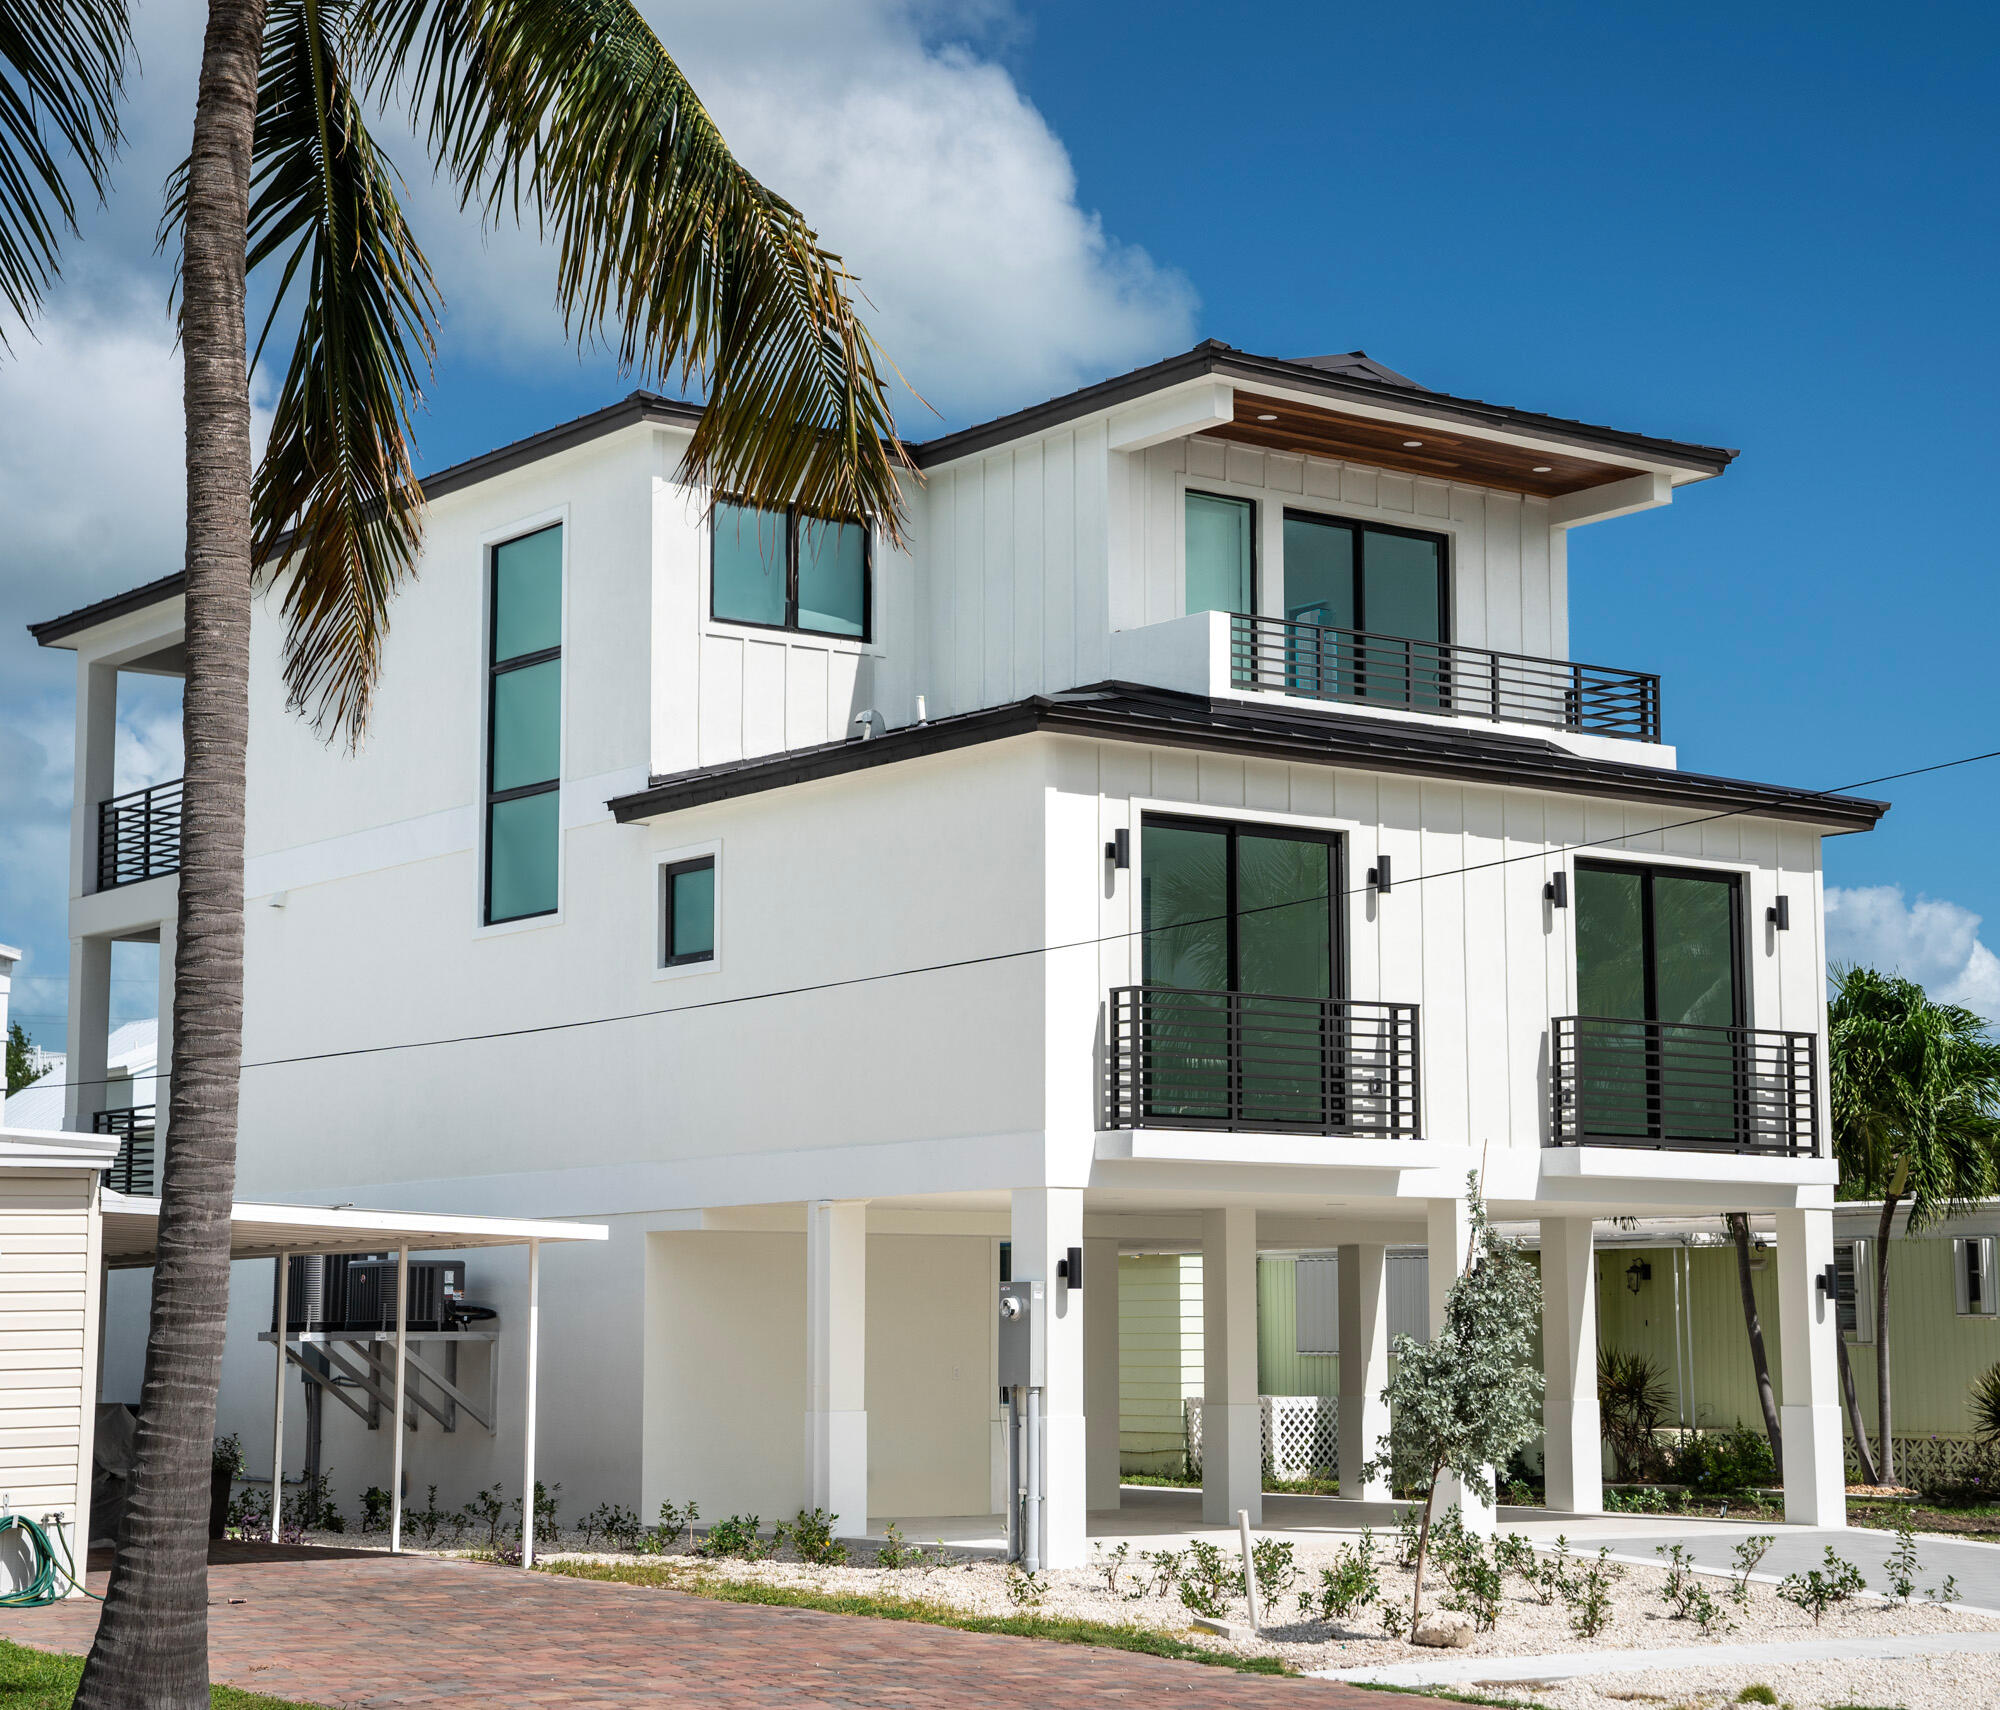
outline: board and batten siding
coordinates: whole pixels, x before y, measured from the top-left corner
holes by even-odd
[[[1099,976],[1102,990],[1139,983],[1143,839],[1133,836],[1134,869],[1104,896],[1102,848],[1121,829],[1137,830],[1145,810],[1195,810],[1336,829],[1345,837],[1348,994],[1356,999],[1419,1004],[1424,1137],[1463,1144],[1541,1145],[1548,1129],[1551,1018],[1574,1013],[1574,909],[1555,910],[1542,895],[1550,873],[1587,840],[1595,857],[1681,860],[1737,872],[1743,885],[1743,953],[1751,1026],[1824,1032],[1818,838],[1810,828],[1747,816],[1674,824],[1694,816],[1656,806],[1065,737],[1056,787],[1098,797],[1098,823],[1088,845],[1069,850],[1061,869],[1091,889],[1100,925]],[[1365,890],[1360,878],[1383,852],[1392,856],[1396,885],[1386,897]],[[1792,930],[1778,933],[1765,922],[1765,909],[1783,892],[1793,899]]]
[[[96,1358],[96,1281],[99,1261],[95,1171],[0,1169],[0,1498],[0,1505],[38,1520],[59,1509],[72,1526],[88,1497]]]
[[[1113,493],[1123,504],[1114,521],[1110,627],[1124,630],[1184,615],[1183,494],[1188,487],[1259,501],[1259,606],[1267,616],[1284,613],[1282,516],[1286,505],[1338,517],[1445,535],[1450,541],[1450,640],[1466,644],[1559,659],[1567,657],[1566,533],[1550,526],[1548,501],[1340,462],[1279,453],[1198,436],[1113,459]]]

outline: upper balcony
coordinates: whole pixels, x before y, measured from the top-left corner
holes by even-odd
[[[156,1133],[156,1105],[146,1105],[96,1111],[92,1117],[92,1132],[103,1135],[115,1135],[121,1139],[121,1147],[103,1183],[108,1188],[130,1196],[150,1197],[157,1192],[155,1165]]]
[[[1361,632],[1297,620],[1231,613],[1230,681],[1234,687],[1340,702],[1551,728],[1660,743],[1660,680],[1657,675],[1451,643]]]
[[[183,779],[176,779],[101,801],[98,805],[96,887],[99,892],[179,872]]]

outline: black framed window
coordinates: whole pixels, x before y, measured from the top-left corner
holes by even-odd
[[[872,560],[869,528],[861,522],[818,517],[795,508],[779,513],[719,500],[711,521],[711,613],[719,621],[863,640],[871,640]]]
[[[1449,641],[1447,539],[1439,535],[1289,509],[1284,514],[1284,600],[1287,619],[1431,643]]]
[[[490,924],[555,912],[558,901],[559,839],[559,780],[561,749],[562,529],[559,523],[492,548],[489,554],[489,663],[485,824],[484,919]]]
[[[714,960],[716,939],[715,858],[708,856],[670,864],[662,868],[662,965],[670,967]]]
[[[1184,496],[1185,612],[1218,611],[1249,614],[1257,610],[1256,510],[1252,501],[1188,489]]]

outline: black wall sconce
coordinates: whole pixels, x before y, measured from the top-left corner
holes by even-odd
[[[1378,855],[1377,864],[1368,870],[1367,883],[1380,894],[1388,894],[1392,887],[1391,857],[1386,854]]]
[[[1056,1274],[1058,1279],[1065,1281],[1070,1290],[1080,1292],[1083,1286],[1083,1249],[1079,1246],[1072,1246],[1066,1249],[1067,1256],[1056,1261]]]
[[[1626,1269],[1627,1288],[1636,1296],[1643,1284],[1650,1282],[1653,1270],[1649,1262],[1637,1259]]]
[[[1569,894],[1567,870],[1557,869],[1544,888],[1544,898],[1556,909],[1567,909],[1569,902]]]
[[[1830,1300],[1838,1300],[1838,1272],[1836,1264],[1829,1262],[1815,1278],[1815,1291]]]
[[[1767,910],[1767,921],[1778,931],[1789,931],[1789,898],[1785,895],[1779,895]]]
[[[1130,832],[1126,829],[1119,829],[1105,846],[1105,857],[1117,870],[1125,870],[1130,868]]]

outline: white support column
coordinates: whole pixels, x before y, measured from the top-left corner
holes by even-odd
[[[534,1556],[534,1512],[535,1508],[538,1394],[540,1242],[532,1239],[527,1244],[528,1292],[525,1358],[523,1459],[524,1521],[521,1564],[524,1570],[532,1568]]]
[[[1448,1291],[1466,1263],[1471,1232],[1470,1203],[1464,1197],[1428,1201],[1428,1271],[1431,1327],[1434,1335],[1444,1324]],[[1457,1503],[1466,1529],[1476,1535],[1489,1536],[1496,1528],[1495,1508],[1475,1491],[1465,1489],[1456,1477],[1448,1473],[1440,1480],[1433,1513],[1441,1514]]]
[[[1093,1282],[1087,1261],[1084,1293],[1075,1295],[1056,1277],[1055,1266],[1071,1246],[1082,1246],[1083,1192],[1073,1188],[1015,1189],[1011,1199],[1012,1270],[1017,1281],[1043,1280],[1046,1284],[1045,1369],[1040,1452],[1043,1482],[1041,1565],[1048,1567],[1083,1566],[1088,1558],[1085,1388],[1086,1352],[1085,1299]]]
[[[394,1398],[392,1452],[390,1553],[400,1552],[405,1437],[408,1288],[408,1248],[405,1244],[398,1251],[394,1356]]]
[[[1390,1425],[1389,1409],[1380,1397],[1389,1379],[1389,1331],[1385,1245],[1342,1245],[1337,1251],[1338,1414],[1336,1423],[1340,1494],[1349,1499],[1388,1500],[1392,1486],[1385,1471],[1365,1481],[1360,1468],[1370,1459],[1386,1450]]]
[[[94,1114],[105,1107],[110,1019],[111,940],[101,937],[72,938],[70,949],[70,991],[66,1047],[65,1127],[71,1131],[90,1132]]]
[[[1597,1303],[1591,1220],[1586,1217],[1543,1218],[1540,1223],[1543,1304],[1545,1504],[1551,1510],[1594,1514],[1602,1510],[1602,1437],[1596,1383]]]
[[[807,1387],[806,1444],[808,1503],[833,1515],[835,1533],[851,1538],[868,1534],[867,1419],[865,1389],[865,1320],[866,1202],[818,1200],[807,1203]]]
[[[1843,1427],[1836,1383],[1836,1305],[1817,1283],[1834,1262],[1830,1209],[1780,1211],[1777,1216],[1777,1241],[1784,1477],[1786,1522],[1825,1528],[1846,1526]]]
[[[1084,1401],[1086,1420],[1086,1507],[1093,1512],[1120,1508],[1120,1374],[1118,1242],[1114,1239],[1097,1238],[1084,1240]]]
[[[97,889],[99,804],[111,797],[114,791],[117,708],[117,668],[99,664],[79,656],[75,714],[76,722],[71,845],[71,896],[93,893]]]
[[[1256,1216],[1254,1209],[1239,1207],[1204,1212],[1202,1230],[1204,1349],[1204,1388],[1202,1413],[1203,1523],[1222,1526],[1233,1522],[1239,1510],[1247,1511],[1252,1525],[1262,1525],[1262,1447],[1257,1365]]]
[[[278,1543],[282,1489],[282,1466],[284,1439],[284,1402],[287,1359],[289,1253],[280,1253],[277,1258],[275,1350],[276,1360],[273,1405],[273,1442],[268,1540],[274,1544]]]

